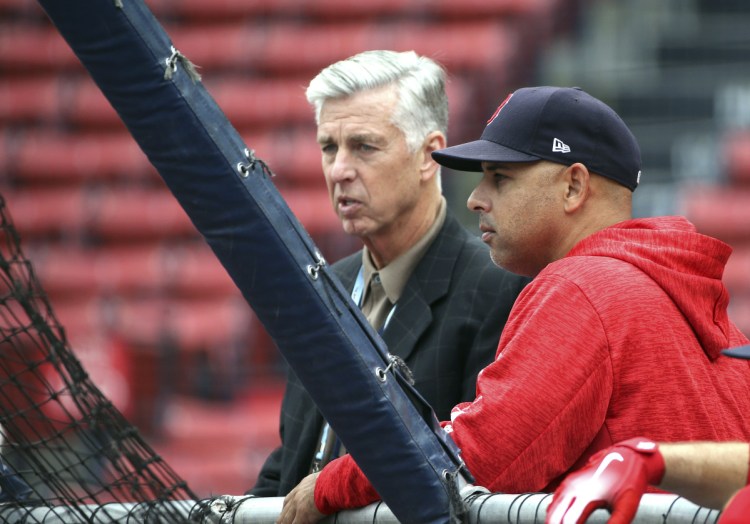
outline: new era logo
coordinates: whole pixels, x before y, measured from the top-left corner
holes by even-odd
[[[552,152],[553,151],[554,152],[569,153],[571,150],[569,146],[560,140],[556,138],[555,138],[553,142]]]

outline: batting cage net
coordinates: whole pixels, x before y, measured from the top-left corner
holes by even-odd
[[[23,255],[18,234],[12,222],[4,199],[0,196],[0,349],[0,456],[0,521],[38,522],[31,511],[45,507],[52,509],[41,513],[49,523],[50,513],[60,510],[60,522],[122,521],[123,502],[129,504],[125,511],[149,516],[146,520],[174,522],[184,521],[189,514],[199,512],[201,506],[188,487],[144,441],[136,430],[92,382],[71,349],[29,261]]]

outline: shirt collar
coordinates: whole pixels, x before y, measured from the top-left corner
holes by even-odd
[[[368,289],[373,274],[378,271],[386,296],[391,304],[395,304],[400,297],[413,271],[431,244],[437,236],[444,223],[447,211],[445,199],[442,195],[436,219],[425,234],[410,248],[386,266],[378,270],[373,263],[367,246],[363,250],[362,257],[364,284]]]

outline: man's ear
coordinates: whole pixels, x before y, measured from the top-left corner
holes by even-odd
[[[579,210],[588,198],[590,194],[591,187],[590,186],[591,178],[590,173],[584,164],[578,163],[574,163],[566,169],[563,174],[563,178],[566,184],[564,199],[564,208],[567,213],[573,213]]]
[[[426,136],[422,150],[423,157],[420,168],[421,178],[426,180],[434,176],[439,168],[439,166],[432,157],[431,153],[434,151],[445,148],[447,143],[445,135],[439,131],[434,131]]]

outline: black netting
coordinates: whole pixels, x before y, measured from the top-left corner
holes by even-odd
[[[184,481],[147,445],[137,431],[91,381],[72,350],[29,261],[23,255],[18,234],[14,227],[4,201],[0,195],[0,439],[0,503],[0,517],[8,521],[10,514],[23,515],[24,522],[38,522],[29,511],[33,507],[59,508],[65,513],[64,522],[95,522],[122,521],[124,508],[132,514],[148,515],[148,520],[163,522],[185,521],[188,514],[195,511],[195,496]]]

